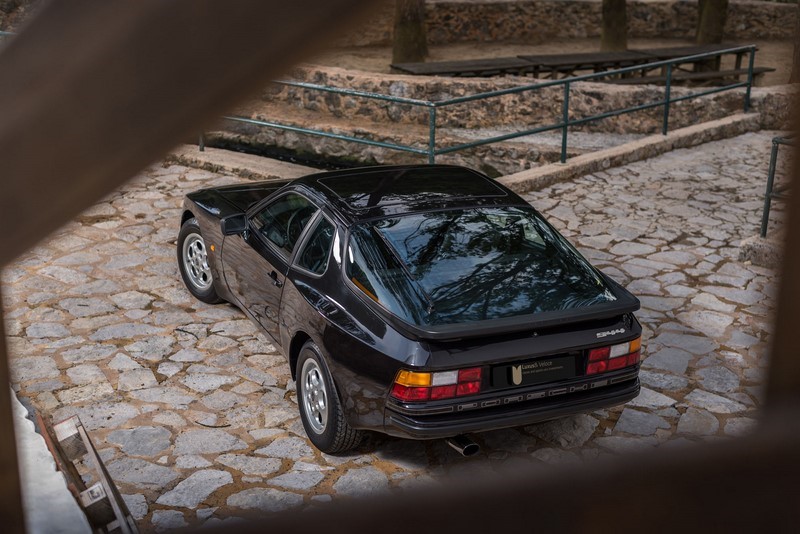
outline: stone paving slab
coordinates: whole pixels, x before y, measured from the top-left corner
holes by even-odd
[[[206,147],[201,152],[196,145],[181,145],[172,151],[166,158],[168,162],[180,165],[185,165],[218,173],[232,175],[255,180],[287,179],[296,178],[315,172],[315,169],[291,163],[228,150]]]
[[[525,197],[602,269],[640,296],[644,308],[637,314],[644,327],[643,393],[628,405],[526,427],[475,435],[484,450],[476,457],[463,459],[442,441],[418,442],[373,435],[356,451],[339,457],[318,453],[306,439],[297,413],[295,388],[281,354],[237,309],[228,305],[208,306],[190,297],[178,276],[175,247],[182,195],[197,188],[238,182],[242,179],[175,165],[151,168],[78,217],[3,272],[4,300],[15,390],[31,404],[55,421],[79,413],[144,532],[232,520],[239,517],[315,506],[368,494],[394,494],[449,479],[465,480],[484,473],[504,473],[524,465],[578,462],[667,444],[722,439],[752,431],[760,400],[776,283],[774,271],[737,261],[739,242],[757,228],[771,133],[763,131],[703,145],[550,186]]]

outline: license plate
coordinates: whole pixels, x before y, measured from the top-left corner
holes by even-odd
[[[495,387],[507,387],[532,385],[562,380],[576,376],[575,357],[570,355],[550,358],[542,358],[510,365],[495,366],[492,371],[492,382]]]

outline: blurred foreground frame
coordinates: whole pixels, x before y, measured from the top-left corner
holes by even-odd
[[[228,3],[209,0],[143,0],[120,2],[101,0],[64,0],[48,3],[23,31],[0,50],[0,160],[3,172],[0,182],[0,223],[5,230],[0,238],[0,262],[6,264],[160,157],[291,66],[314,47],[322,46],[377,2],[368,0],[239,0]],[[251,525],[235,525],[239,532],[287,531],[296,532],[483,532],[551,530],[579,532],[693,531],[796,530],[800,517],[800,336],[800,267],[800,198],[794,194],[789,201],[789,216],[770,366],[759,426],[752,436],[692,447],[621,456],[612,460],[519,473],[505,479],[488,478],[466,485],[366,501],[341,502],[308,512],[271,515]],[[24,533],[24,526],[10,398],[0,394],[0,515],[6,533]],[[5,342],[0,345],[0,382],[9,382],[8,355]],[[43,204],[42,191],[51,193]]]

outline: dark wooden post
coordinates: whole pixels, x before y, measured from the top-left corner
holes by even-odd
[[[0,426],[3,430],[0,434],[0,520],[2,524],[2,531],[11,534],[23,534],[25,529],[17,451],[16,446],[13,416],[13,409],[9,387],[10,379],[8,361],[8,354],[2,310],[0,308]]]
[[[724,28],[727,18],[728,0],[700,0],[698,7],[698,24],[696,34],[696,42],[699,44],[717,44],[722,42],[724,32]]]
[[[111,3],[101,0],[71,0],[67,2],[48,2],[23,30],[0,48],[0,118],[0,159],[4,171],[0,184],[0,227],[8,229],[0,234],[0,268],[165,153],[175,143],[192,135],[300,59],[315,45],[329,41],[348,28],[347,22],[362,11],[368,0],[241,0],[221,8],[216,0],[145,0]],[[25,532],[11,400],[7,389],[0,397],[0,527],[3,533],[18,534]],[[0,315],[0,389],[9,387],[9,359]],[[43,192],[53,192],[43,203]],[[56,54],[52,51],[68,49],[69,53]]]
[[[425,18],[425,7],[424,0],[396,0],[393,37],[393,48],[392,63],[420,62],[424,60],[428,54]]]
[[[792,68],[789,83],[800,83],[800,3],[798,3],[798,8],[796,11],[794,38],[794,47]]]
[[[627,19],[626,0],[603,0],[602,5],[601,51],[623,51],[627,49]]]

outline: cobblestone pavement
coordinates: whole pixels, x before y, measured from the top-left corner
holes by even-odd
[[[638,315],[645,328],[642,395],[625,406],[522,428],[477,435],[484,452],[466,460],[440,442],[414,442],[373,435],[355,454],[334,457],[318,453],[305,438],[297,413],[295,390],[282,356],[237,309],[227,305],[209,306],[192,299],[179,281],[174,250],[181,195],[196,188],[232,182],[236,179],[184,167],[152,168],[89,210],[4,272],[6,316],[15,386],[22,400],[58,420],[79,413],[142,528],[159,530],[305,506],[380,492],[400,492],[442,479],[516,468],[519,464],[581,461],[641,448],[744,434],[753,427],[762,379],[775,284],[773,271],[737,262],[737,243],[757,231],[771,134],[762,132],[672,153],[531,194],[526,197],[600,267],[641,297],[643,308]]]

